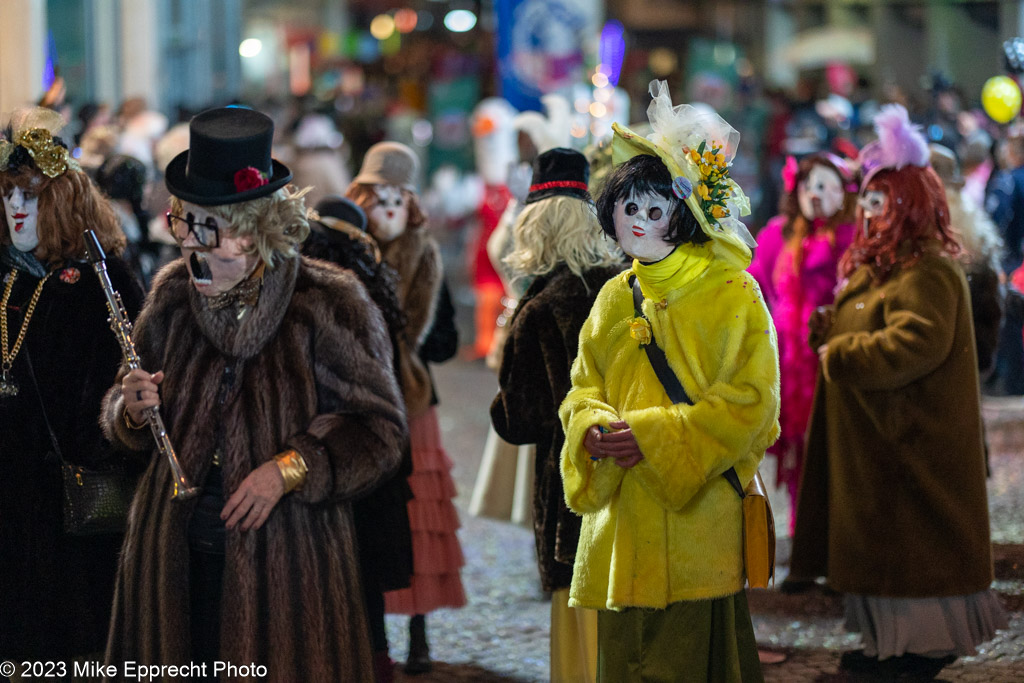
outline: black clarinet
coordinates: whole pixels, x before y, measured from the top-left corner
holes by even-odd
[[[132,327],[120,295],[113,287],[108,274],[105,259],[105,254],[93,230],[85,230],[84,235],[88,258],[98,277],[106,298],[109,314],[108,321],[121,347],[125,363],[130,370],[140,368],[140,362],[131,335]],[[177,456],[169,438],[158,407],[154,406],[145,410],[146,420],[152,432],[159,451],[168,460],[174,481],[173,500],[187,500],[197,495],[200,488],[189,485]]]

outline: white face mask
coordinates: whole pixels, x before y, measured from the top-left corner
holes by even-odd
[[[377,185],[373,187],[377,198],[377,203],[370,211],[368,215],[368,225],[371,233],[379,242],[388,243],[404,233],[408,219],[408,206],[405,198],[400,188],[388,185]]]
[[[827,220],[836,214],[842,207],[845,193],[842,180],[838,173],[832,169],[819,164],[812,167],[807,177],[797,188],[797,197],[800,210],[804,217],[811,220],[818,218]]]
[[[876,190],[867,190],[858,200],[858,205],[863,215],[864,221],[863,229],[865,237],[869,236],[869,223],[871,219],[881,216],[885,210],[886,202],[886,196],[884,192]]]
[[[181,217],[173,220],[173,234],[181,249],[182,255],[189,269],[193,284],[200,293],[206,296],[213,296],[229,291],[255,271],[258,260],[257,254],[244,253],[252,244],[252,237],[232,237],[231,225],[196,204],[184,203]],[[204,246],[197,237],[197,231],[203,236]],[[189,220],[195,227],[191,232],[188,227]],[[219,245],[214,247],[216,240],[214,233],[219,237]]]
[[[674,202],[656,193],[647,193],[638,196],[634,194],[616,201],[614,209],[614,223],[617,242],[626,254],[643,262],[654,262],[665,258],[675,249],[675,245],[663,241],[669,229],[669,220],[674,206]]]
[[[38,197],[16,186],[11,192],[4,197],[5,212],[10,235],[15,248],[23,252],[31,252],[39,245],[38,228]]]

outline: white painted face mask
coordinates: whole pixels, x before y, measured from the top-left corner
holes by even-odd
[[[197,205],[185,203],[182,210],[183,216],[172,216],[172,233],[178,243],[190,273],[193,284],[200,293],[206,296],[215,296],[229,291],[253,273],[259,258],[255,253],[245,253],[252,243],[251,237],[235,237],[224,221]]]
[[[20,251],[28,253],[33,251],[39,244],[38,229],[38,197],[30,192],[16,186],[11,192],[3,197],[8,228],[13,245]]]
[[[804,217],[810,220],[832,218],[842,207],[845,193],[842,180],[838,173],[830,168],[819,164],[812,167],[806,179],[800,183],[797,189],[797,198],[800,210]]]
[[[665,242],[664,238],[669,230],[669,221],[674,205],[674,201],[655,193],[646,193],[639,195],[632,194],[616,201],[614,209],[614,223],[617,242],[626,254],[643,262],[654,262],[665,258],[675,249],[675,245]]]
[[[884,192],[877,190],[869,190],[864,192],[857,202],[864,218],[863,229],[865,237],[869,236],[869,224],[871,219],[881,216],[885,210],[886,202],[886,196]]]
[[[377,203],[370,211],[368,215],[368,223],[371,234],[380,242],[387,243],[404,233],[408,220],[408,205],[401,189],[396,186],[384,185],[377,185],[373,187],[377,198]]]

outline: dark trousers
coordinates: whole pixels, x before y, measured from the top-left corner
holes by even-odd
[[[213,675],[213,662],[220,659],[220,640],[222,589],[225,564],[225,527],[220,515],[224,505],[221,467],[213,466],[208,475],[188,529],[190,557],[190,615],[192,660],[197,663],[206,663],[207,680],[217,680]]]
[[[207,663],[206,671],[209,675],[209,680],[216,680],[212,675],[213,662],[220,659],[220,635],[222,582],[225,563],[224,555],[191,550],[190,558],[191,645],[193,661]]]

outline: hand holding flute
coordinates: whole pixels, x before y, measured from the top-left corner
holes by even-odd
[[[133,422],[141,425],[146,422],[146,410],[160,405],[158,386],[164,378],[164,373],[160,371],[152,375],[139,367],[130,371],[122,380],[122,391],[124,398],[126,411]]]
[[[158,408],[159,404],[158,384],[163,380],[163,373],[150,374],[139,367],[139,359],[131,335],[132,325],[122,304],[120,296],[113,287],[108,276],[103,249],[93,231],[87,230],[84,235],[88,257],[96,272],[107,300],[110,325],[121,346],[125,363],[130,371],[121,382],[128,417],[140,428],[148,424],[152,432],[159,452],[168,460],[174,482],[172,497],[177,500],[185,500],[197,496],[199,489],[188,482],[169,438]]]

